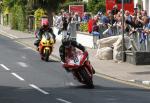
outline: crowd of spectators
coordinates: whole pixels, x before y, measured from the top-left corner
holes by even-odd
[[[142,28],[139,30],[142,30],[139,38],[143,40],[143,41],[146,40],[146,37],[149,33],[150,35],[150,18],[147,14],[147,11],[145,10],[141,10],[135,9],[134,13],[132,13],[127,10],[123,11],[122,9],[119,10],[116,4],[113,8],[112,10],[109,10],[105,13],[104,13],[100,11],[95,15],[94,16],[90,14],[85,12],[82,17],[76,12],[77,13],[70,12],[72,13],[60,12],[62,13],[58,14],[57,19],[56,18],[54,25],[63,30],[67,30],[67,28],[69,24],[74,22],[76,24],[74,24],[76,29],[73,31],[80,31],[80,24],[83,23],[87,23],[88,29],[87,33],[88,32],[91,35],[93,35],[93,42],[96,43],[95,41],[102,38],[115,35],[119,35],[121,34],[123,29],[122,30],[123,25],[122,20],[122,12],[124,12],[124,30],[125,34],[130,36],[132,34],[135,32],[138,32],[137,29]],[[63,19],[64,17],[66,21],[66,25]]]

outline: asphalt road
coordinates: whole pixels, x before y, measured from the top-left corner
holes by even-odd
[[[99,77],[95,76],[94,75],[94,80],[95,88],[93,89],[89,89],[87,88],[83,85],[74,80],[71,74],[72,73],[66,73],[64,69],[62,67],[59,61],[52,59],[48,62],[41,61],[38,52],[33,51],[30,47],[26,47],[18,43],[14,40],[0,35],[0,103],[150,103],[150,91],[145,89],[142,89],[123,84],[119,83]]]

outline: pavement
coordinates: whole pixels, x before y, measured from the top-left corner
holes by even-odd
[[[95,55],[96,55],[97,50],[86,46],[88,45],[90,45],[88,41],[86,44],[85,40],[84,41],[83,45],[85,45],[89,53],[89,58],[92,64],[96,71],[96,73],[95,75],[99,76],[116,81],[117,81],[128,84],[142,87],[150,89],[150,65],[135,65],[124,62],[116,62],[112,60],[101,60],[97,59]],[[22,44],[32,48],[34,51],[35,49],[35,48],[34,44],[33,44],[36,39],[35,40],[35,35],[32,33],[24,32],[13,30],[12,30],[8,27],[0,25],[0,34],[1,34],[10,38]],[[54,58],[58,60],[60,60],[59,56],[59,52],[58,52],[60,44],[62,43],[60,41],[61,35],[56,35],[56,39],[57,39],[56,43],[54,46],[54,50],[50,58]],[[83,41],[83,35],[81,37],[80,34],[77,34],[77,39],[80,38],[82,38]],[[91,38],[90,36],[87,38]],[[88,35],[84,35],[86,36]],[[81,42],[81,39],[80,40]],[[85,37],[84,38],[85,39]]]

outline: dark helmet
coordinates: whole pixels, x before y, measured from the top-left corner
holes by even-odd
[[[71,44],[71,40],[72,40],[70,36],[68,35],[66,35],[62,40],[62,44],[65,46],[69,46]]]

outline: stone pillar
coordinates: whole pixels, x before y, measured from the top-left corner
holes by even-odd
[[[0,24],[2,24],[2,20],[1,19],[2,13],[0,13]]]
[[[31,14],[28,18],[29,22],[28,20],[28,28],[29,32],[34,30],[34,16],[32,15]]]
[[[1,14],[0,21],[1,19],[1,24],[4,25],[4,21],[3,14]]]

